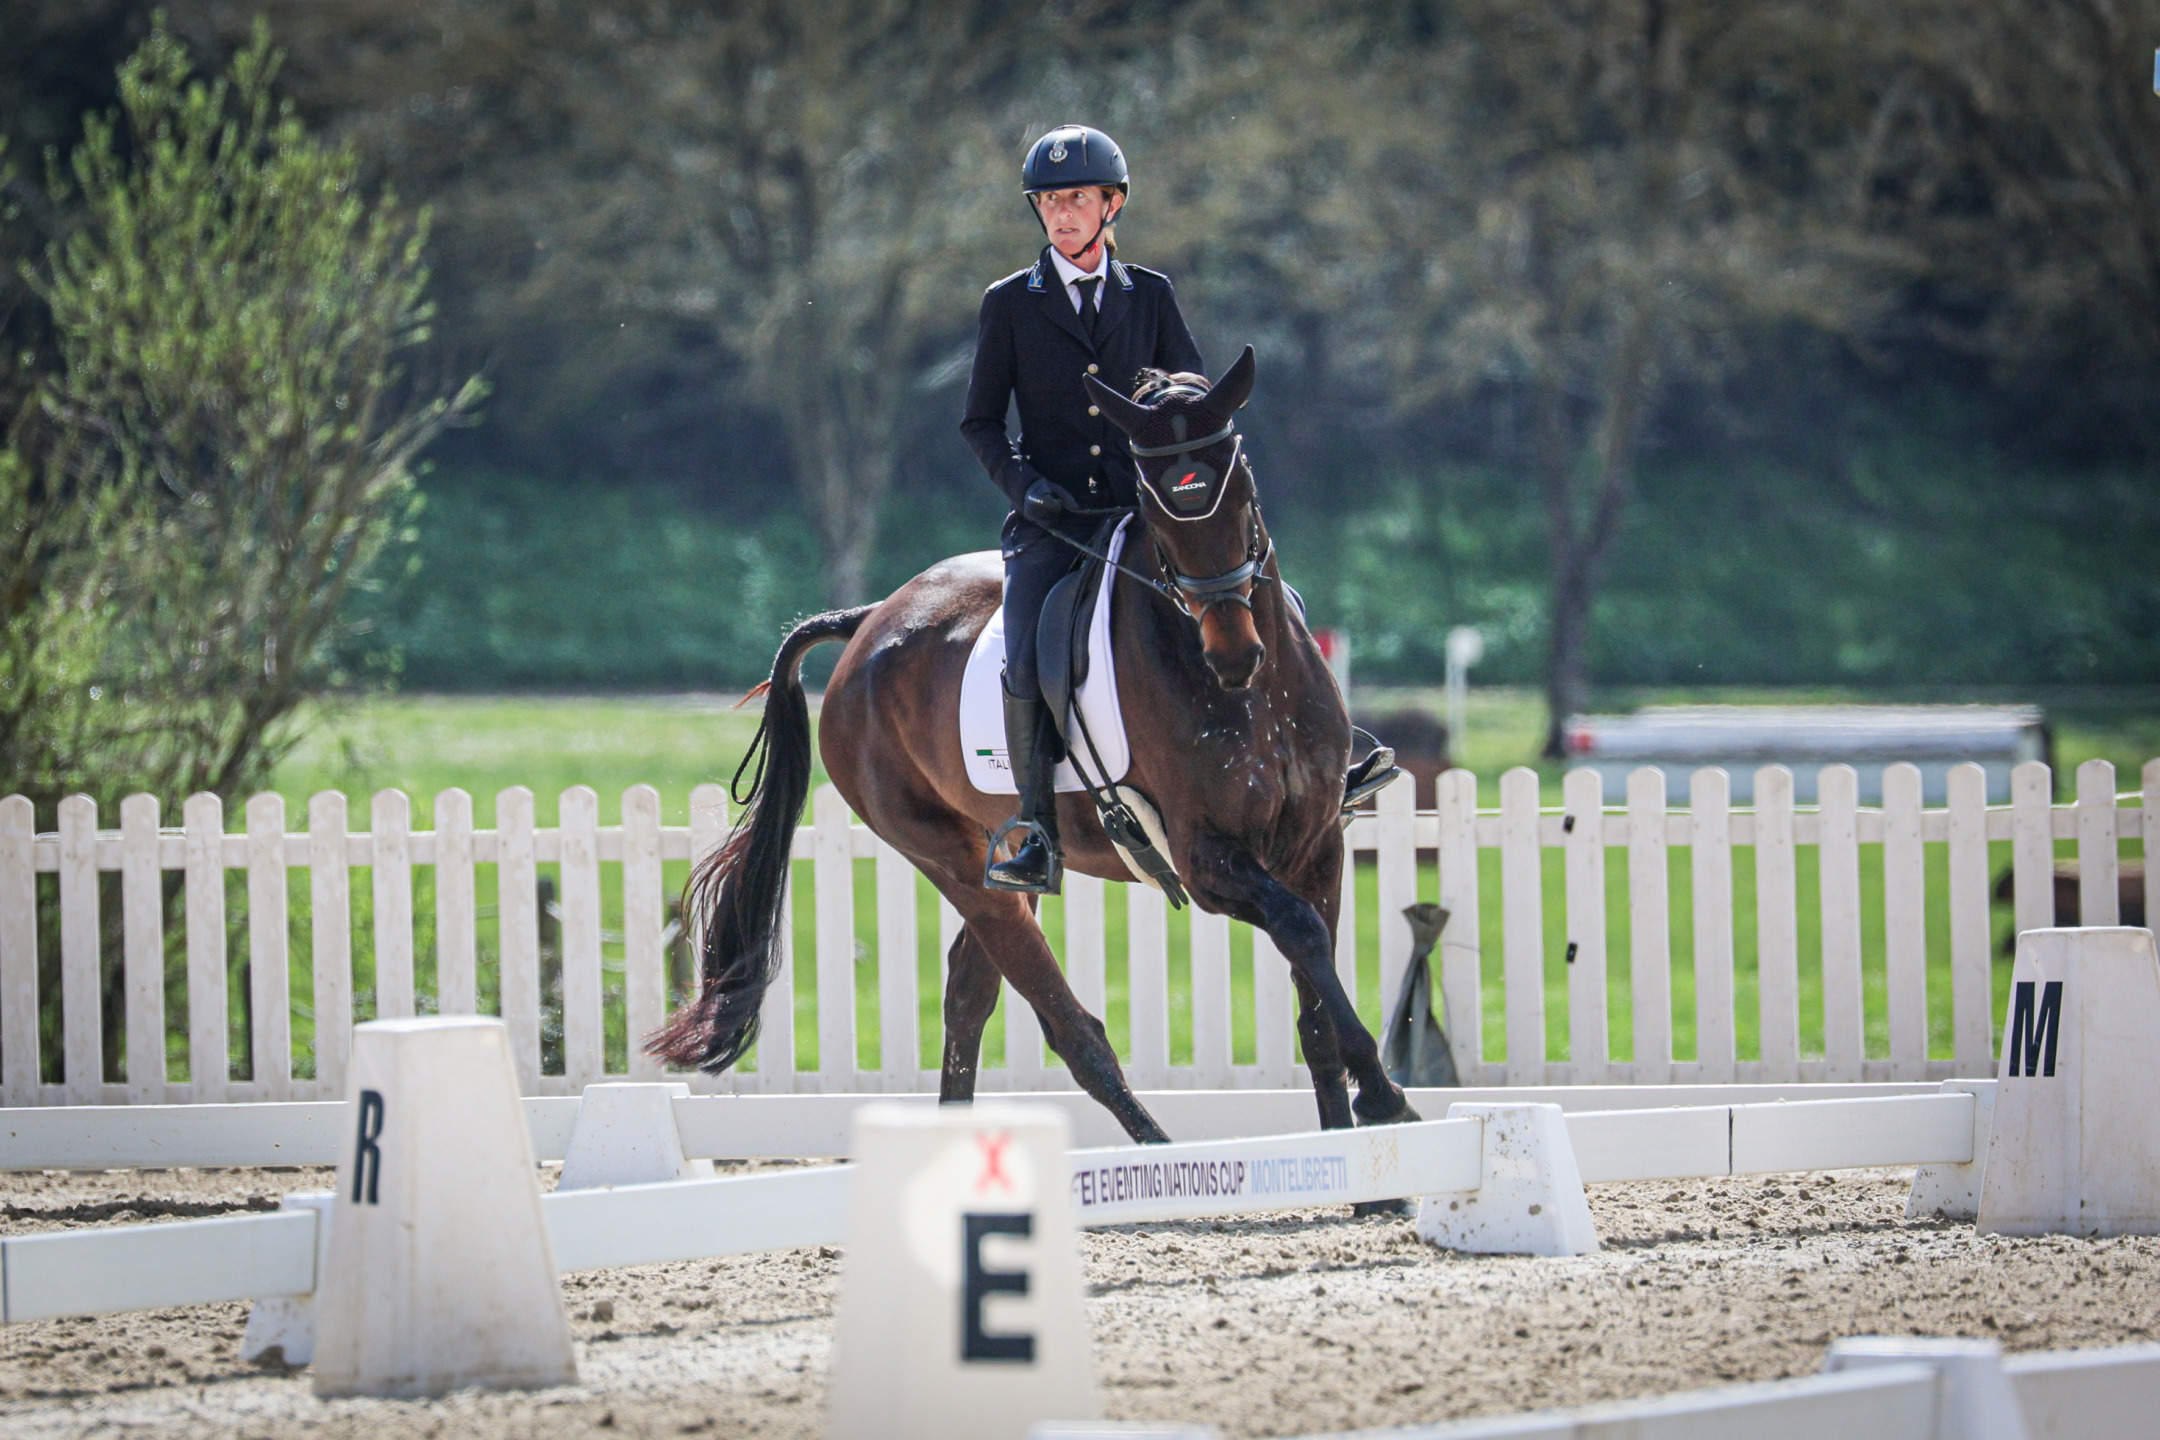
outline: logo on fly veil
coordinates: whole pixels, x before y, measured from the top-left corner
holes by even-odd
[[[1205,494],[1209,481],[1203,478],[1197,469],[1187,473],[1173,482],[1169,488],[1173,498],[1183,500],[1195,498]]]

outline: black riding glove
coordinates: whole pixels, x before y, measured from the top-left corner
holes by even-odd
[[[1026,520],[1045,528],[1053,528],[1075,505],[1073,497],[1061,487],[1046,478],[1039,478],[1030,485],[1023,498],[1021,509]]]

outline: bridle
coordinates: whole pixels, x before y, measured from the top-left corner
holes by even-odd
[[[1256,586],[1274,578],[1261,573],[1274,554],[1273,542],[1262,526],[1255,497],[1244,563],[1214,575],[1194,576],[1178,571],[1158,539],[1149,535],[1157,568],[1169,579],[1167,583],[1141,573],[1054,529],[1049,532],[1061,541],[1162,596],[1197,627],[1211,608],[1227,602],[1253,611],[1251,595],[1239,591],[1250,581]],[[1250,482],[1250,469],[1242,454],[1242,436],[1236,435],[1234,420],[1216,432],[1196,439],[1159,446],[1130,445],[1130,453],[1139,458],[1160,458],[1191,453],[1236,436],[1232,457],[1222,470],[1223,480],[1214,502],[1205,513],[1182,517],[1157,497],[1159,507],[1173,522],[1192,523],[1211,518],[1219,508],[1229,477],[1242,465]],[[1084,516],[1129,513],[1124,506],[1068,512]],[[1177,386],[1164,394],[1198,396],[1207,392]],[[1141,484],[1154,491],[1143,476]]]
[[[1157,538],[1149,536],[1158,568],[1170,578],[1170,586],[1164,587],[1173,603],[1197,625],[1214,605],[1229,603],[1253,611],[1251,593],[1239,593],[1249,580],[1256,586],[1273,578],[1261,573],[1274,554],[1273,539],[1262,529],[1256,501],[1253,507],[1244,563],[1212,576],[1190,576],[1177,570]]]
[[[1252,612],[1251,594],[1239,592],[1248,582],[1261,583],[1269,578],[1262,573],[1274,552],[1272,538],[1262,528],[1255,491],[1244,563],[1212,576],[1190,576],[1177,570],[1158,539],[1150,537],[1158,568],[1171,579],[1169,599],[1197,625],[1214,605],[1231,602]],[[1209,509],[1197,516],[1179,515],[1157,495],[1158,505],[1170,519],[1179,523],[1194,523],[1212,517],[1220,507],[1231,476],[1243,465],[1250,486],[1250,470],[1242,454],[1242,435],[1237,435],[1234,420],[1227,420],[1220,430],[1201,437],[1158,446],[1129,445],[1130,453],[1136,457],[1154,459],[1187,454],[1213,446],[1228,438],[1233,440],[1232,456],[1222,468],[1222,482]],[[1198,397],[1206,393],[1185,385],[1167,389],[1162,398],[1179,395]],[[1142,482],[1153,494],[1153,488],[1143,476]]]

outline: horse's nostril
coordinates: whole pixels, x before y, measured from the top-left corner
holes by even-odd
[[[1231,655],[1205,654],[1206,662],[1217,680],[1226,690],[1240,690],[1248,688],[1266,656],[1265,644],[1256,643]]]

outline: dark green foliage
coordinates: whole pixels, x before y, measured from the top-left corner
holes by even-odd
[[[741,688],[765,678],[781,633],[795,620],[822,607],[819,549],[815,530],[789,510],[744,520],[691,505],[675,485],[650,484],[580,487],[491,473],[445,472],[423,481],[424,515],[406,576],[364,609],[365,643],[395,648],[403,684],[414,689],[468,691],[513,688]],[[898,496],[888,504],[886,552],[872,577],[883,594],[946,555],[994,547],[1000,512],[987,484],[951,497]]]
[[[40,306],[45,349],[19,360],[0,391],[21,390],[0,437],[0,790],[29,795],[48,827],[61,796],[87,792],[112,826],[121,796],[147,791],[175,824],[183,796],[208,790],[230,799],[257,790],[295,739],[300,707],[353,678],[343,661],[370,657],[348,634],[350,604],[380,553],[407,535],[417,454],[482,396],[476,381],[441,399],[408,381],[402,355],[427,338],[425,221],[362,193],[357,150],[315,141],[271,88],[280,61],[261,25],[219,81],[196,79],[186,50],[159,24],[119,69],[119,110],[91,117],[64,165],[53,155],[48,188],[66,218],[65,234],[17,274]],[[104,1004],[108,1066],[118,1063],[119,971],[107,958]],[[60,1022],[57,987],[46,987],[41,1024],[51,1038]],[[232,994],[248,993],[237,956]]]
[[[815,534],[790,516],[749,525],[693,510],[671,486],[624,486],[582,489],[481,474],[432,479],[410,573],[369,610],[368,642],[395,646],[406,685],[426,689],[641,686],[690,688],[746,684],[765,675],[780,633],[791,619],[817,608],[821,590]]]
[[[400,354],[427,338],[425,222],[361,193],[356,151],[313,141],[271,88],[279,60],[262,26],[218,82],[195,80],[185,49],[160,26],[120,69],[120,111],[91,118],[66,167],[53,164],[52,188],[70,199],[77,224],[25,277],[49,317],[56,352],[0,452],[0,515],[9,548],[0,589],[0,775],[42,804],[79,789],[108,802],[144,789],[174,805],[191,791],[244,794],[260,783],[292,738],[291,719],[301,704],[349,677],[339,664],[347,602],[412,513],[412,467],[419,451],[481,396],[472,382],[452,400],[415,394]]]
[[[1843,478],[1756,462],[1722,466],[1670,462],[1645,469],[1633,518],[1616,544],[1597,618],[1590,676],[1600,686],[1736,684],[1966,687],[2160,682],[2160,497],[2137,478],[2007,465],[1940,441],[1923,454],[1880,450]],[[668,485],[583,490],[503,477],[447,474],[429,479],[418,567],[380,612],[380,637],[404,652],[404,680],[414,688],[475,691],[509,687],[745,687],[764,677],[785,626],[820,605],[814,534],[785,512],[745,523],[691,507]],[[1438,465],[1421,478],[1375,487],[1350,507],[1270,506],[1286,577],[1308,600],[1314,625],[1349,628],[1361,682],[1432,683],[1442,673],[1441,640],[1449,624],[1479,623],[1490,640],[1480,682],[1534,684],[1544,652],[1543,543],[1535,515],[1516,502],[1517,479],[1496,468]],[[890,551],[875,578],[883,594],[941,556],[994,545],[998,516],[985,486],[950,503],[897,500],[885,519]]]

